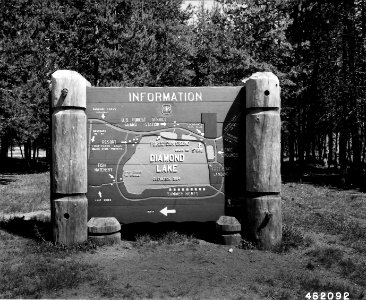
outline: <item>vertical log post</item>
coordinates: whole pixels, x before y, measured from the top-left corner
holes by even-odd
[[[82,76],[76,72],[67,70],[59,70],[52,74],[52,153],[51,176],[51,215],[53,238],[54,242],[67,245],[75,243],[82,242],[87,240],[87,199],[85,195],[87,191],[87,119],[85,111],[86,105],[86,87],[91,84]]]
[[[280,88],[278,78],[270,72],[254,73],[246,82],[246,174],[246,201],[249,237],[254,241],[263,249],[270,249],[282,240],[282,233],[281,198],[280,195],[281,188],[280,159],[281,155],[280,136],[281,127],[280,114]]]

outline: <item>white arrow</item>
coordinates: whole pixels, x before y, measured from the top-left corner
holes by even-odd
[[[94,135],[91,139],[91,142],[94,142],[95,138],[95,137]]]
[[[113,179],[115,177],[113,175],[109,174],[107,175],[111,176],[109,177]]]
[[[196,129],[198,133],[202,134],[200,133],[203,133],[198,129]]]
[[[105,117],[104,112],[101,117],[102,117],[103,120]]]
[[[222,151],[218,151],[218,155],[219,154],[221,155],[225,153]]]
[[[166,216],[168,216],[169,213],[176,213],[176,210],[174,209],[170,210],[169,211],[167,207],[166,207],[159,212]]]
[[[166,123],[164,122],[159,124],[163,125],[161,126],[166,126]]]
[[[98,194],[101,199],[102,195],[102,194],[99,190]]]

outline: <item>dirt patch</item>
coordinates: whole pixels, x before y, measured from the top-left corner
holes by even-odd
[[[95,254],[80,255],[79,259],[96,265],[98,269],[96,276],[90,283],[79,287],[79,290],[70,291],[71,295],[76,293],[82,297],[93,298],[97,293],[100,297],[111,298],[163,298],[167,297],[174,298],[184,297],[193,298],[211,298],[218,299],[248,297],[252,299],[264,299],[262,293],[265,289],[261,282],[267,278],[276,278],[280,272],[291,273],[304,267],[301,260],[292,255],[287,256],[255,250],[245,250],[234,248],[232,253],[228,251],[230,247],[203,242],[190,243],[182,245],[158,246],[152,250],[147,248],[135,249],[131,243],[125,242],[120,245],[100,248]]]

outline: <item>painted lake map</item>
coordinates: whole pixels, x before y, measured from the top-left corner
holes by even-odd
[[[87,88],[88,142],[88,184],[89,218],[94,216],[105,217],[114,216],[122,223],[176,221],[213,221],[225,213],[225,204],[233,198],[241,196],[239,191],[229,194],[225,193],[225,186],[228,181],[236,184],[241,173],[239,151],[242,146],[240,139],[241,132],[240,125],[241,116],[240,103],[236,103],[241,87],[231,87],[230,91],[223,94],[220,101],[219,90],[192,88]]]

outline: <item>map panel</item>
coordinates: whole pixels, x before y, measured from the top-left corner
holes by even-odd
[[[244,125],[242,117],[243,87],[223,87],[219,88],[87,88],[88,141],[88,185],[89,217],[115,216],[121,223],[140,222],[184,221],[215,221],[220,216],[225,214],[225,206],[243,195],[243,174],[244,167],[242,158]]]

